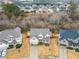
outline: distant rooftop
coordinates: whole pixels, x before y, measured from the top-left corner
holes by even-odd
[[[26,1],[27,3],[27,1],[35,3],[39,3],[42,4],[40,3],[44,4],[49,3],[49,4],[53,4],[58,2],[62,2],[63,4],[68,3],[71,1],[71,0],[15,0],[19,2]],[[72,0],[72,1],[76,3],[79,3],[79,0]]]
[[[64,39],[68,38],[73,39],[77,39],[79,36],[79,30],[75,30],[63,29],[65,30],[61,29],[59,33],[60,33],[60,37],[62,38],[59,39],[63,39],[64,37]]]

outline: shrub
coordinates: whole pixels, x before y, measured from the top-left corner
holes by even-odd
[[[49,46],[49,43],[45,43],[45,46]]]
[[[79,52],[79,49],[78,48],[74,50],[77,52]]]
[[[13,26],[9,25],[10,26],[6,25],[0,25],[0,31],[8,29],[15,28]]]
[[[8,49],[14,48],[14,45],[9,45]]]
[[[39,42],[38,45],[43,45],[44,43],[43,42]]]
[[[67,47],[67,49],[69,49],[73,50],[73,48],[71,47]]]
[[[16,48],[20,48],[22,45],[23,44],[18,44],[17,43]]]

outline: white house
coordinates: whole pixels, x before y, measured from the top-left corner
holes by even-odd
[[[50,39],[50,30],[46,28],[47,29],[39,28],[41,29],[37,28],[33,28],[32,30],[31,28],[30,35],[30,40],[31,44],[38,44],[39,42],[48,43],[49,45]]]
[[[19,27],[14,28],[16,29],[10,29],[4,30],[0,32],[0,56],[5,56],[6,55],[6,51],[9,45],[11,45],[16,44],[14,45],[19,44],[23,43],[22,42],[22,40],[21,29]]]
[[[0,0],[0,2],[2,2],[6,4],[8,3],[11,4],[15,2],[15,0]]]

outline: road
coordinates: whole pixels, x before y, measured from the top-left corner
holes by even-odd
[[[67,49],[66,48],[61,46],[60,48],[60,52],[59,56],[60,54],[59,59],[68,59],[67,56]]]

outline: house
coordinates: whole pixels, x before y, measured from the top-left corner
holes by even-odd
[[[59,32],[59,43],[67,46],[67,47],[78,48],[79,48],[79,30],[74,29],[76,30],[65,29],[61,29]]]
[[[6,53],[7,47],[8,49],[9,45],[15,45],[13,44],[17,45],[15,44],[21,44],[22,43],[22,39],[21,30],[19,27],[14,28],[16,29],[10,29],[4,30],[0,32],[0,56],[5,56],[4,53]],[[3,53],[3,54],[2,55],[2,53]]]
[[[0,0],[0,2],[7,4],[7,3],[11,4],[15,2],[15,0]]]
[[[8,46],[9,45],[2,42],[0,42],[0,57],[4,57],[6,55],[6,51]]]
[[[37,28],[32,28],[30,31],[30,41],[34,41],[35,40],[38,44],[38,40],[39,42],[48,43],[49,45],[50,39],[50,30],[49,29]]]

